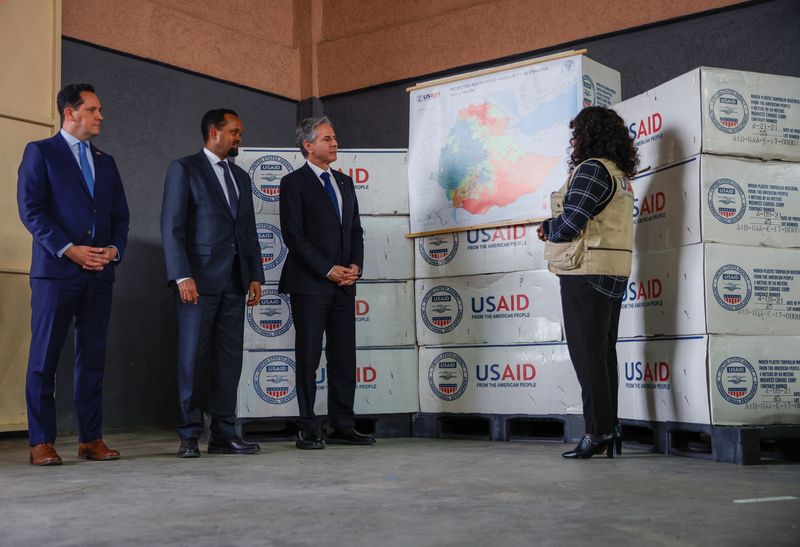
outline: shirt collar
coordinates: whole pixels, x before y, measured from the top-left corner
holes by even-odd
[[[70,148],[75,147],[78,143],[82,142],[81,140],[69,133],[62,128],[60,131],[61,136],[64,138]],[[88,145],[90,141],[85,141]]]
[[[333,175],[329,166],[328,170],[323,170],[309,161],[307,159],[306,161],[307,165],[311,168],[317,177],[321,179],[321,174],[325,172],[329,173],[329,176],[330,174],[332,180],[334,179]]]
[[[220,159],[217,155],[206,148],[204,146],[203,151],[208,159],[212,166],[216,166],[218,165],[220,161],[226,161],[224,160],[220,160]]]

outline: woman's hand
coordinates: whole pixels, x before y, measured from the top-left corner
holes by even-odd
[[[537,235],[540,241],[547,241],[548,239],[547,235],[544,234],[543,227],[543,223],[537,226]]]

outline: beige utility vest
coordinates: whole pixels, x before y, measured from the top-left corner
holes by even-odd
[[[610,174],[613,183],[611,195],[605,202],[605,208],[598,214],[590,219],[575,240],[562,243],[545,242],[545,256],[550,271],[559,275],[587,275],[597,274],[604,275],[629,276],[631,271],[633,234],[633,211],[634,199],[631,183],[613,162],[599,158],[590,158],[603,164]],[[564,197],[582,161],[574,170],[560,190],[551,194],[551,209],[554,217],[564,212]]]

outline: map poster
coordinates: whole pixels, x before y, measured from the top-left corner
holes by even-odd
[[[609,106],[618,102],[620,94],[620,74],[579,54],[492,72],[429,86],[423,84],[410,91],[409,165],[408,170],[411,232],[416,234],[445,230],[459,231],[468,227],[549,217],[549,195],[563,184],[568,173],[567,163],[570,135],[569,122],[583,106]]]

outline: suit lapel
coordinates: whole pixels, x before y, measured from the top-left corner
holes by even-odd
[[[304,164],[303,168],[305,171],[305,176],[312,192],[316,196],[315,199],[323,201],[330,212],[339,223],[340,221],[335,208],[323,186],[322,180],[318,177],[308,164]]]
[[[93,161],[95,170],[94,183],[95,183],[94,190],[94,196],[98,196],[98,192],[105,189],[104,181],[107,181],[106,170],[106,163],[103,157],[103,152],[92,145],[90,145],[90,149],[93,156]]]
[[[233,215],[221,186],[219,180],[204,151],[201,150],[197,157],[202,171],[206,179],[206,183],[212,187],[212,191],[218,198],[221,204],[232,219],[233,219]]]
[[[342,214],[341,221],[343,225],[346,219],[351,219],[353,212],[353,205],[350,193],[349,192],[349,186],[345,184],[343,180],[339,178],[341,175],[337,170],[333,169],[332,170],[342,198]]]
[[[238,208],[239,215],[240,217],[246,205],[245,199],[251,199],[250,194],[251,190],[250,185],[250,177],[240,179],[236,176],[236,172],[233,165],[231,167],[231,172],[234,182],[237,187],[239,192],[238,201]]]
[[[66,141],[60,133],[58,133],[53,137],[53,141],[56,147],[64,157],[66,163],[70,166],[70,170],[77,179],[84,190],[91,199],[91,193],[90,193],[86,182],[82,172],[69,146]]]

